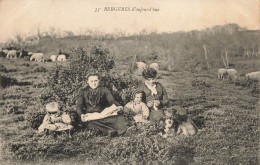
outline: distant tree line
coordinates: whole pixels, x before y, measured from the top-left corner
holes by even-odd
[[[106,34],[96,31],[86,30],[77,35],[71,31],[67,31],[62,35],[52,27],[48,32],[41,32],[39,27],[35,35],[27,37],[23,37],[18,33],[14,39],[1,44],[1,49],[13,49],[20,50],[29,49],[36,52],[48,52],[61,50],[69,53],[69,50],[79,45],[83,46],[86,41],[88,42],[97,41],[117,51],[118,56],[124,56],[128,61],[134,58],[137,60],[146,62],[161,61],[165,63],[168,69],[179,67],[204,69],[208,69],[216,65],[216,61],[227,68],[229,67],[232,57],[247,57],[258,56],[260,55],[259,48],[259,30],[248,30],[245,28],[240,27],[236,24],[229,24],[221,26],[216,26],[202,30],[194,30],[187,32],[161,33],[151,32],[144,30],[137,34],[129,35],[119,30],[114,33]]]

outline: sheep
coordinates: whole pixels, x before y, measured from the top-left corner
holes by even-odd
[[[233,80],[237,80],[237,71],[234,69],[227,69],[227,74],[228,78],[232,80],[233,82]]]
[[[159,71],[159,67],[158,63],[153,63],[149,65],[149,67],[154,69],[158,72]]]
[[[225,78],[227,75],[227,69],[223,68],[219,68],[221,69],[218,69],[218,79],[225,79]]]
[[[5,49],[3,50],[2,51],[7,55],[9,51],[10,50]]]
[[[34,61],[33,60],[40,62],[43,61],[44,63],[43,53],[35,53],[30,57],[30,61]]]
[[[143,62],[136,62],[137,67],[139,72],[142,73],[145,68],[146,68],[146,64]]]
[[[17,58],[17,54],[20,53],[15,50],[11,50],[9,51],[8,52],[6,58],[12,59],[11,58],[17,59],[15,58]]]
[[[57,55],[51,55],[50,58],[52,62],[56,61],[57,59]]]
[[[260,71],[256,71],[258,72],[254,72],[248,73],[247,72],[246,77],[251,80],[256,80],[260,82]]]
[[[57,61],[66,61],[66,56],[64,55],[59,55],[57,59]]]

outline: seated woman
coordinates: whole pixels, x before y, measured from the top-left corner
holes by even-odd
[[[143,76],[145,80],[144,81],[138,88],[139,89],[143,91],[145,95],[144,98],[147,105],[150,111],[149,120],[152,121],[159,121],[164,118],[164,113],[162,109],[163,107],[168,105],[169,102],[168,97],[166,91],[164,87],[161,83],[155,81],[156,75],[157,75],[157,71],[155,69],[147,67],[142,73]]]
[[[116,134],[121,135],[126,131],[127,127],[127,123],[123,115],[118,115],[117,112],[124,109],[114,98],[109,90],[105,87],[99,86],[100,76],[94,73],[87,76],[87,80],[88,86],[80,91],[77,100],[77,107],[76,109],[78,114],[81,118],[81,123],[89,129],[93,129],[98,130],[104,133],[109,135]]]

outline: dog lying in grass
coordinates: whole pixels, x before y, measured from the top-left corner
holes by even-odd
[[[186,122],[185,122],[181,124],[178,128],[177,134],[183,133],[185,136],[192,136],[196,134],[197,132],[197,131],[193,124]]]
[[[173,109],[166,109],[165,111],[164,109],[165,119],[165,125],[164,134],[161,135],[165,138],[166,138],[170,135],[176,134],[175,133],[175,132],[178,134],[183,134],[186,136],[192,136],[196,134],[197,132],[197,128],[193,121],[192,121],[190,116],[188,116],[187,111],[183,109],[177,109],[179,110]],[[177,129],[177,133],[176,131]],[[172,128],[174,129],[171,129]]]

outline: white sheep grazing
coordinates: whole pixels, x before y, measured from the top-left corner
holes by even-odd
[[[149,67],[154,69],[158,72],[159,71],[159,67],[158,63],[152,63],[152,65],[151,63]]]
[[[3,50],[2,51],[7,55],[9,51],[10,50],[5,49]]]
[[[16,59],[17,57],[17,51],[15,50],[12,50],[8,51],[6,58],[12,59],[10,58],[12,58]]]
[[[228,78],[232,80],[232,81],[237,80],[237,71],[234,69],[227,69],[227,74]]]
[[[225,78],[227,75],[227,69],[223,68],[219,68],[221,69],[218,69],[218,79],[225,79]]]
[[[146,64],[143,62],[136,62],[137,67],[139,72],[142,73],[145,68],[146,68]]]
[[[35,53],[30,57],[30,61],[36,60],[34,61],[42,62],[40,61],[44,62],[43,53]]]
[[[51,55],[50,58],[52,62],[56,61],[57,59],[57,55]]]
[[[66,56],[64,55],[59,55],[57,59],[57,61],[66,61]]]
[[[251,80],[256,80],[260,82],[260,71],[256,71],[258,72],[254,72],[248,73],[247,72],[246,77]]]

